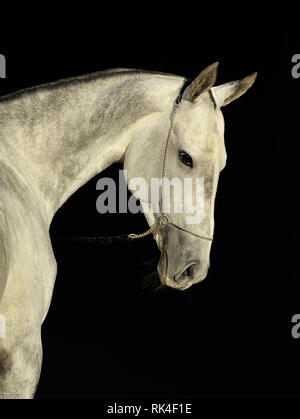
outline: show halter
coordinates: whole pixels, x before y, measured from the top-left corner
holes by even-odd
[[[213,241],[213,237],[203,235],[199,235],[192,232],[170,221],[169,217],[163,212],[162,212],[157,222],[145,232],[140,234],[129,234],[128,237],[131,240],[143,238],[153,233],[154,240],[158,233],[164,225],[168,224],[182,231],[204,240]],[[174,128],[175,122],[175,117],[184,93],[189,84],[189,80],[185,80],[185,81],[175,102],[173,108],[170,119],[170,126],[167,138],[164,155],[161,179],[165,178],[168,156],[169,148]]]

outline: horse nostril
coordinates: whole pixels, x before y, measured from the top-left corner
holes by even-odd
[[[189,278],[191,279],[194,275],[194,274],[196,263],[193,263],[189,265],[181,274],[177,274],[174,278],[175,282]]]
[[[186,274],[186,276],[190,276],[188,277],[192,276],[192,272],[193,272],[192,266],[191,266],[187,268],[184,274]]]

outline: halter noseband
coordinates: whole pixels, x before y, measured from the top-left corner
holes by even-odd
[[[213,241],[213,238],[208,236],[200,235],[194,233],[170,221],[169,217],[163,212],[162,212],[158,220],[150,229],[143,233],[139,234],[129,234],[128,237],[131,240],[143,238],[153,233],[154,240],[163,226],[168,224],[182,231],[204,240]],[[182,87],[178,96],[175,101],[171,115],[170,122],[170,126],[167,138],[163,160],[163,165],[162,169],[161,180],[165,178],[166,169],[167,165],[169,147],[174,127],[176,113],[181,102],[184,92],[189,84],[189,80],[186,79]]]

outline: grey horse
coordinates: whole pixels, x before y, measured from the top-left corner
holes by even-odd
[[[215,86],[217,62],[203,70],[197,78],[187,86],[184,77],[141,70],[115,69],[47,84],[11,94],[0,99],[0,368],[0,398],[33,398],[40,375],[42,359],[41,326],[48,312],[57,270],[49,235],[49,227],[55,213],[71,195],[90,179],[115,162],[123,162],[128,174],[128,181],[137,177],[148,179],[161,176],[162,162],[166,149],[166,139],[171,135],[168,147],[168,163],[165,167],[165,176],[204,178],[204,220],[198,225],[187,226],[183,214],[170,214],[170,222],[159,224],[161,213],[145,213],[149,226],[160,225],[154,237],[162,253],[158,268],[162,283],[182,290],[204,279],[209,266],[209,256],[214,226],[214,204],[219,174],[225,165],[224,124],[221,108],[245,93],[255,80],[256,73],[239,80]],[[176,103],[176,115],[174,119],[174,103]]]

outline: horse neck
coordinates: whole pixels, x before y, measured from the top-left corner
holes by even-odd
[[[36,194],[44,207],[46,216],[50,222],[57,209],[78,189],[94,176],[115,162],[122,161],[126,149],[132,138],[151,124],[155,124],[158,116],[165,112],[169,116],[175,99],[183,82],[183,78],[152,73],[124,72],[93,77],[86,79],[81,78],[36,89],[32,92],[26,92],[11,101],[0,102],[0,121],[3,111],[6,115],[6,129],[1,132],[2,143],[7,145],[7,161]]]

